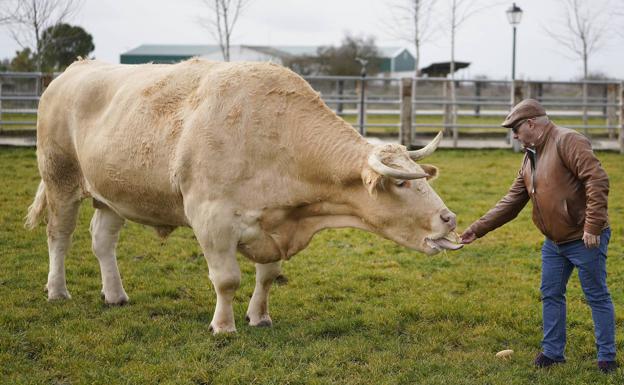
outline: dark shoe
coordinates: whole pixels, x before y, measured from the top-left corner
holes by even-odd
[[[534,361],[535,366],[539,368],[546,368],[556,364],[563,363],[566,361],[557,361],[552,359],[548,357],[542,352],[540,352],[536,357]]]
[[[618,365],[616,361],[598,361],[598,368],[601,372],[606,373],[610,373],[614,371],[618,368]]]

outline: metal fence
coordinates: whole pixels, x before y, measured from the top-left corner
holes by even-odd
[[[0,72],[0,132],[4,133],[19,130],[35,130],[38,101],[45,84],[48,84],[52,77],[48,75],[40,73]]]
[[[352,124],[364,135],[398,137],[402,144],[413,144],[419,136],[443,130],[453,139],[454,148],[461,139],[503,139],[509,146],[513,146],[510,131],[499,126],[511,107],[521,100],[529,97],[538,99],[557,123],[582,132],[602,148],[618,149],[624,153],[624,130],[623,115],[624,83],[620,81],[506,81],[475,79],[455,80],[455,99],[452,98],[451,80],[444,78],[419,78],[415,79],[312,76],[305,78],[320,93],[327,104]],[[405,103],[411,104],[408,109]]]
[[[331,108],[350,123],[364,135],[395,138],[405,145],[417,144],[420,137],[425,137],[440,130],[445,130],[454,148],[463,140],[487,139],[502,141],[511,147],[513,143],[509,130],[500,127],[500,123],[514,104],[527,97],[538,98],[556,123],[578,130],[588,136],[600,148],[618,149],[624,153],[624,81],[515,81],[475,79],[455,80],[455,99],[451,95],[451,80],[444,78],[418,78],[309,76],[305,78]],[[5,72],[0,74],[0,133],[21,132],[35,129],[37,103],[41,92],[54,76],[38,73],[17,73]]]

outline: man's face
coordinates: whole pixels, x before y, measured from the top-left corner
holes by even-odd
[[[530,147],[534,145],[539,136],[539,134],[536,129],[536,124],[534,118],[520,120],[512,129],[513,136],[516,140],[520,141],[523,147]]]

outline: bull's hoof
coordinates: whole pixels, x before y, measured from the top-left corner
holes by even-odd
[[[285,275],[281,274],[279,274],[274,280],[274,282],[278,285],[284,285],[288,284],[289,280]]]
[[[108,306],[114,307],[117,306],[124,306],[128,304],[129,303],[129,299],[121,299],[123,300],[113,301],[106,301],[105,299],[105,305]]]
[[[129,297],[124,293],[120,294],[122,295],[113,296],[110,298],[106,298],[105,294],[104,296],[105,304],[108,306],[121,306],[125,305],[129,303]]]
[[[258,324],[252,325],[250,323],[250,326],[259,327],[272,327],[272,322],[273,321],[264,319],[257,323]]]
[[[54,291],[48,290],[48,301],[50,302],[55,301],[66,300],[70,300],[71,296],[67,290]]]
[[[211,323],[209,327],[209,331],[211,331],[213,335],[228,333],[235,333],[236,329],[234,325],[228,326],[217,326],[213,323]]]
[[[71,296],[68,291],[66,287],[62,287],[53,289],[50,289],[48,284],[46,283],[44,287],[44,293],[45,291],[48,295],[48,301],[67,300],[71,299]]]
[[[253,323],[248,314],[245,318],[249,325],[253,327],[272,327],[272,322],[271,318],[267,315],[260,317],[256,320],[255,319]]]

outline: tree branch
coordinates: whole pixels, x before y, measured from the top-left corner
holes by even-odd
[[[231,37],[235,26],[243,10],[252,0],[200,0],[201,3],[208,8],[210,15],[207,17],[199,17],[197,20],[199,25],[208,30],[216,39],[219,45],[223,57],[225,61],[230,61],[230,55],[229,50]]]

